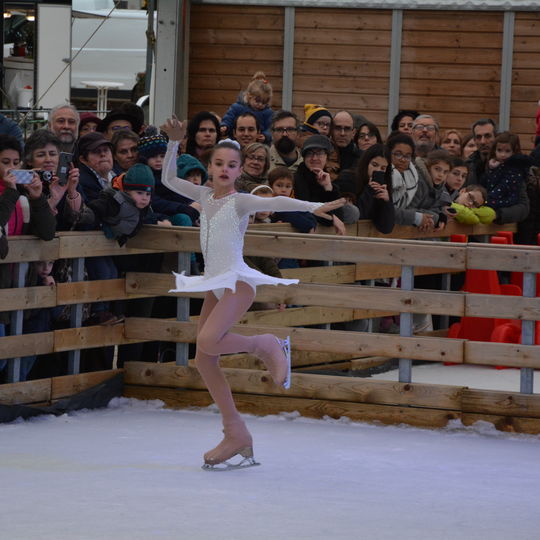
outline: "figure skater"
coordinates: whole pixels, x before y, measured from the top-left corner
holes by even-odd
[[[243,258],[243,240],[250,214],[260,211],[309,211],[320,216],[332,218],[326,213],[343,205],[345,200],[340,199],[323,204],[297,200],[285,197],[265,198],[235,191],[235,182],[241,173],[241,152],[233,142],[223,142],[213,148],[208,169],[213,181],[213,188],[195,185],[176,176],[176,158],[178,145],[184,136],[186,125],[173,116],[161,128],[170,138],[163,166],[162,183],[170,189],[201,204],[200,241],[205,264],[204,276],[188,276],[176,274],[176,292],[207,291],[198,322],[195,360],[197,368],[222,416],[224,438],[216,447],[205,453],[203,468],[212,469],[221,463],[223,468],[235,468],[254,465],[252,437],[236,408],[229,385],[219,365],[220,354],[250,353],[262,360],[276,385],[288,388],[290,384],[290,339],[282,340],[271,334],[244,336],[230,332],[231,327],[244,315],[254,300],[256,285],[298,284],[298,280],[276,278],[260,273],[245,264]],[[227,460],[237,455],[243,458],[237,465],[230,465]]]

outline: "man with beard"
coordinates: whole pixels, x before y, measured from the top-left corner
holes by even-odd
[[[413,122],[412,135],[415,145],[415,153],[417,157],[424,158],[433,150],[438,147],[439,131],[439,125],[435,119],[430,115],[418,115]]]
[[[481,184],[482,178],[486,171],[486,166],[489,154],[497,133],[496,123],[491,118],[484,118],[476,121],[472,126],[472,131],[474,140],[477,146],[477,150],[472,154],[467,161],[469,172],[467,184]]]
[[[56,106],[50,111],[48,122],[48,129],[54,133],[62,143],[61,151],[72,153],[77,139],[80,119],[76,107],[68,103],[64,103]]]
[[[270,149],[270,170],[279,166],[285,166],[293,173],[295,173],[299,165],[303,160],[301,154],[296,145],[296,141],[298,132],[298,118],[293,112],[282,110],[277,112],[274,116],[272,124],[272,145]]]

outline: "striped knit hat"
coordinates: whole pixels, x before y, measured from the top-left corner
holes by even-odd
[[[160,154],[165,154],[167,149],[167,139],[161,135],[157,134],[159,135],[144,136],[140,138],[138,145],[138,149],[139,157],[146,159],[154,157]]]

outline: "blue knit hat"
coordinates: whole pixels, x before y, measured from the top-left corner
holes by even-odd
[[[154,157],[160,154],[165,154],[167,149],[167,139],[161,135],[157,134],[159,135],[144,136],[140,138],[138,145],[138,149],[139,157],[146,159]]]
[[[141,163],[137,163],[128,169],[123,179],[123,190],[128,190],[152,192],[155,186],[155,182],[154,175],[150,167]]]
[[[189,173],[195,170],[201,173],[202,179],[202,183],[205,183],[208,177],[207,171],[203,164],[196,158],[188,154],[183,154],[177,158],[177,177],[185,179]]]

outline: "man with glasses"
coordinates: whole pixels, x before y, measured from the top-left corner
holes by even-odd
[[[138,134],[141,129],[141,124],[140,120],[128,112],[119,109],[110,112],[100,123],[97,128],[97,131],[102,133],[105,138],[109,141],[111,141],[114,134],[123,130],[130,130]]]
[[[427,154],[436,148],[438,144],[439,134],[439,123],[430,115],[420,115],[413,121],[412,136],[415,143],[415,152],[417,157],[424,158],[428,155]]]
[[[332,140],[337,151],[338,166],[336,170],[331,171],[337,174],[341,170],[353,168],[359,159],[362,153],[353,140],[356,133],[353,116],[347,111],[342,111],[335,113],[332,124]]]
[[[296,141],[298,132],[298,118],[292,111],[280,110],[274,116],[272,124],[272,145],[270,149],[270,160],[271,164],[270,169],[271,170],[279,166],[285,166],[295,173],[303,159],[296,145]]]

